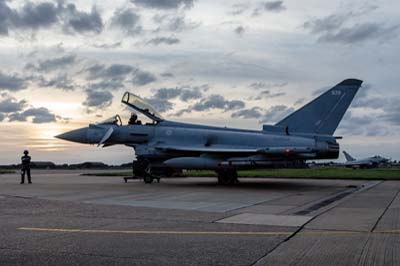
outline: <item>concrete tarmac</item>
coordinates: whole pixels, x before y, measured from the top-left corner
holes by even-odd
[[[103,177],[81,176],[82,171],[62,170],[33,170],[33,184],[19,185],[18,173],[0,175],[0,265],[321,265],[400,265],[400,182],[336,180],[242,179],[240,184],[228,187],[218,186],[215,178],[173,178],[149,185],[137,180],[126,183],[119,177]]]

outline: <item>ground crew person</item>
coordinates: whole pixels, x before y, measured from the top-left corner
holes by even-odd
[[[29,154],[29,151],[25,150],[24,152],[24,156],[21,157],[21,162],[22,166],[21,173],[21,183],[19,184],[24,184],[25,178],[25,173],[27,174],[28,182],[29,184],[33,183],[31,181],[30,167],[31,157],[27,154]]]

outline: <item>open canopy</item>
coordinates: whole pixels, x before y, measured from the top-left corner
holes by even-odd
[[[122,99],[122,103],[123,103],[127,105],[146,116],[152,120],[158,122],[164,120],[160,114],[148,103],[143,99],[136,95],[132,94],[128,92],[125,92]]]

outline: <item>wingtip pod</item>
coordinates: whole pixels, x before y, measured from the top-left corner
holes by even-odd
[[[362,85],[363,81],[358,79],[351,78],[349,79],[344,80],[337,85],[338,86],[353,86],[360,87]]]

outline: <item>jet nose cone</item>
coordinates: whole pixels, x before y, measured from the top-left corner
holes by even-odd
[[[74,142],[83,143],[87,143],[87,132],[88,128],[82,128],[74,130],[55,136],[55,137],[61,139]]]

